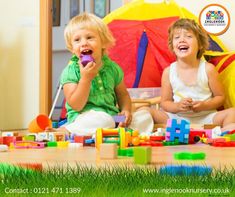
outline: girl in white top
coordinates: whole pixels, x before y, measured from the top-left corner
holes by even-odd
[[[217,112],[216,109],[223,105],[225,97],[222,85],[218,78],[218,74],[213,65],[200,59],[209,44],[207,35],[194,20],[186,19],[178,19],[170,28],[168,42],[170,48],[176,56],[177,60],[164,70],[162,77],[161,98],[161,106],[164,111],[151,110],[155,123],[166,123],[168,118],[185,119],[195,124],[214,124],[222,126],[222,131],[235,129],[235,108],[232,108]]]

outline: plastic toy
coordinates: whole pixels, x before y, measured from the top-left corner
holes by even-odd
[[[113,129],[103,129],[101,128],[97,129],[96,133],[95,144],[97,149],[99,150],[100,146],[100,144],[102,144],[106,137],[107,138],[114,137],[118,137],[119,139],[118,143],[120,148],[123,149],[127,147],[128,143],[127,135],[128,135],[125,130],[126,129],[119,127],[121,128]]]
[[[133,148],[126,148],[124,149],[118,149],[118,156],[122,156],[133,157],[134,152],[133,154]]]
[[[15,137],[13,136],[6,136],[2,137],[2,140],[3,144],[10,146],[10,144],[14,142],[15,141]]]
[[[166,134],[166,141],[171,141],[171,142],[175,140],[176,139],[178,139],[180,143],[184,143],[187,144],[188,142],[190,127],[190,123],[187,121],[183,120],[179,121],[176,119],[168,119],[167,123]]]
[[[85,146],[89,146],[90,144],[91,143],[87,143],[86,140],[93,138],[90,136],[74,136],[74,142],[78,143],[82,143],[84,147]]]
[[[117,157],[118,150],[117,148],[117,144],[111,144],[104,143],[100,144],[100,158],[103,159],[116,159]]]
[[[39,115],[34,119],[31,121],[28,128],[30,132],[34,132],[36,133],[44,131],[47,127],[52,127],[52,122],[49,118],[48,116],[41,114]]]
[[[137,164],[149,164],[151,162],[152,152],[152,148],[150,147],[134,147],[134,163]]]
[[[4,152],[8,151],[8,146],[6,145],[2,145],[1,143],[0,148],[0,152]]]
[[[126,117],[123,115],[116,115],[114,116],[113,117],[113,118],[116,123],[125,122]]]
[[[67,141],[58,141],[57,143],[57,147],[65,148],[68,147],[69,142]]]
[[[160,174],[176,176],[177,175],[184,175],[182,176],[195,175],[202,176],[206,175],[211,174],[212,170],[212,167],[208,166],[201,166],[197,165],[193,166],[181,165],[168,165],[161,167],[159,171],[160,173]]]
[[[93,57],[89,54],[90,55],[83,54],[79,57],[81,58],[81,63],[84,67],[90,62],[94,61]]]
[[[197,130],[190,130],[189,137],[189,144],[194,144],[200,141],[201,138],[206,136],[206,132],[205,131]]]
[[[177,160],[204,160],[206,156],[206,154],[202,152],[193,153],[191,152],[176,152],[178,153],[174,153],[174,158]]]
[[[36,149],[40,149],[45,147],[45,143],[43,142],[27,141],[15,141],[14,144],[14,148],[19,149],[32,148]]]
[[[214,142],[210,145],[217,147],[235,147],[235,142],[233,141],[229,142],[223,141],[225,142]]]
[[[55,141],[51,142],[47,142],[47,147],[57,147],[57,142]]]

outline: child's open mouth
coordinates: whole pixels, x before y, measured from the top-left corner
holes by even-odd
[[[80,53],[83,55],[91,55],[93,51],[91,50],[85,49],[87,50],[84,50]]]
[[[180,46],[178,49],[183,52],[188,50],[190,48],[187,46]]]

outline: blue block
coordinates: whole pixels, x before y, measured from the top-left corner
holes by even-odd
[[[197,165],[193,166],[181,165],[168,165],[161,167],[159,171],[160,173],[160,174],[176,176],[177,175],[187,176],[191,175],[195,175],[202,176],[211,174],[212,170],[212,167],[208,166],[201,166]]]

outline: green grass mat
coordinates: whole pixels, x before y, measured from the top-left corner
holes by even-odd
[[[198,196],[235,196],[235,169],[233,168],[214,169],[212,173],[205,176],[198,176],[194,175],[186,176],[173,176],[160,174],[158,169],[154,167],[144,166],[134,166],[130,167],[124,166],[109,166],[98,168],[78,165],[75,167],[59,168],[61,167],[50,168],[40,171],[36,171],[6,164],[0,164],[0,196],[83,196],[96,196],[100,197],[105,196],[131,196],[170,196]]]

